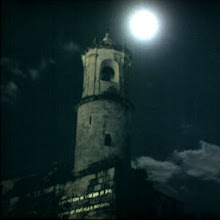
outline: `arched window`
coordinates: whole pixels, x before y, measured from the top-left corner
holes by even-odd
[[[111,146],[112,144],[111,135],[110,134],[106,134],[105,137],[105,143],[104,141],[105,146]]]
[[[107,66],[103,68],[101,74],[101,80],[107,81],[111,81],[113,79],[114,75],[114,70],[110,67]]]

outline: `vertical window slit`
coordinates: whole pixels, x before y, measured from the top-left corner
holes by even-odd
[[[110,134],[106,134],[105,137],[105,146],[111,146],[112,144],[111,135]]]

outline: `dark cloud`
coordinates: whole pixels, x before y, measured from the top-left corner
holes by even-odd
[[[146,170],[148,174],[150,180],[164,183],[168,181],[174,174],[176,174],[180,172],[180,167],[176,165],[172,162],[166,161],[159,161],[149,157],[140,157],[134,162],[132,162],[132,166],[135,168],[142,168]]]
[[[1,183],[3,187],[2,186],[3,191],[2,192],[3,194],[8,192],[8,191],[12,190],[16,183],[17,182],[18,182],[20,178],[15,178],[17,179],[13,179],[2,181],[2,183]]]
[[[18,91],[18,87],[16,83],[12,81],[9,82],[5,85],[1,85],[1,90],[2,102],[7,102],[5,103],[13,104],[16,100]]]
[[[25,85],[30,84],[29,80],[31,79],[33,81],[37,79],[43,71],[44,71],[51,65],[53,65],[57,63],[51,58],[47,58],[49,59],[42,58],[41,63],[35,68],[28,68],[20,64],[16,61],[7,57],[2,57],[0,60],[2,74],[1,87],[1,94],[2,102],[4,103],[13,104],[17,101],[18,94],[21,89],[21,88],[25,88]]]
[[[220,148],[216,145],[207,143],[203,141],[200,141],[200,143],[201,149],[195,150],[186,150],[179,152],[178,151],[174,152],[175,157],[181,160],[181,166],[186,173],[187,175],[200,178],[204,180],[212,180],[216,181],[220,183]]]
[[[218,205],[220,201],[218,196],[219,192],[220,174],[220,147],[216,145],[208,143],[204,141],[200,141],[200,148],[193,150],[174,151],[170,157],[170,161],[159,161],[154,159],[150,157],[141,157],[132,162],[133,168],[141,169],[145,169],[148,175],[149,180],[153,181],[154,187],[159,191],[167,195],[175,198],[188,204],[200,205],[202,210],[211,210],[215,212],[219,212],[219,205]]]
[[[49,59],[43,58],[42,57],[41,62],[37,69],[38,69],[39,72],[44,71],[48,66],[56,64],[55,60],[52,58],[47,58]]]
[[[80,50],[80,45],[72,41],[69,42],[64,44],[63,46],[63,50],[69,52],[73,53],[81,51]]]
[[[39,75],[39,70],[35,69],[31,69],[30,68],[29,73],[32,80],[38,79],[37,78]]]
[[[185,175],[197,178],[201,180],[211,180],[220,183],[220,148],[219,146],[202,141],[200,141],[200,149],[194,150],[185,150],[178,152],[179,151],[174,151],[172,159],[174,161],[159,161],[154,159],[150,157],[143,156],[139,158],[132,162],[132,166],[135,168],[141,168],[145,169],[148,174],[150,180],[157,182],[165,183],[169,181],[174,175]]]
[[[18,62],[15,61],[7,57],[3,57],[0,59],[1,69],[1,101],[4,103],[13,104],[15,103],[18,96],[19,89],[19,85],[20,81],[23,81],[26,77],[26,76],[24,72],[21,68]]]
[[[48,64],[56,64],[55,60],[51,58],[48,59]]]
[[[17,61],[11,59],[6,57],[2,57],[0,60],[1,69],[4,69],[4,72],[10,73],[12,75],[23,78],[26,78],[26,75]]]
[[[30,68],[28,72],[29,72],[29,75],[32,80],[36,80],[42,72],[46,70],[50,65],[52,65],[56,64],[55,60],[51,58],[48,59],[42,58],[40,65],[39,64],[37,68]]]

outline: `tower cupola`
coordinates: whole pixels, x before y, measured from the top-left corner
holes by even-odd
[[[130,65],[131,61],[131,54],[128,49],[120,45],[113,42],[108,33],[106,33],[102,41],[98,43],[94,42],[92,46],[88,48],[88,50],[82,55],[82,59],[84,68],[83,87],[83,91],[82,98],[86,97],[114,91],[124,97],[127,95],[127,80],[128,82],[127,70]]]

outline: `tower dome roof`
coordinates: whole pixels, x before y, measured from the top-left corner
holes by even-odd
[[[104,38],[100,41],[98,43],[95,37],[92,44],[92,45],[87,48],[84,52],[83,54],[84,54],[91,48],[103,48],[114,49],[119,51],[123,51],[124,52],[131,58],[131,53],[127,48],[125,44],[125,43],[122,45],[119,44],[114,42],[111,38],[109,33],[108,30],[105,34]]]
[[[113,42],[111,38],[110,37],[108,32],[106,32],[105,36],[102,41],[104,44],[111,44],[109,45],[113,44]]]
[[[106,33],[103,39],[97,44],[95,46],[99,48],[108,48],[122,51],[122,50],[126,49],[121,45],[116,43],[111,39],[109,32],[106,32]]]

